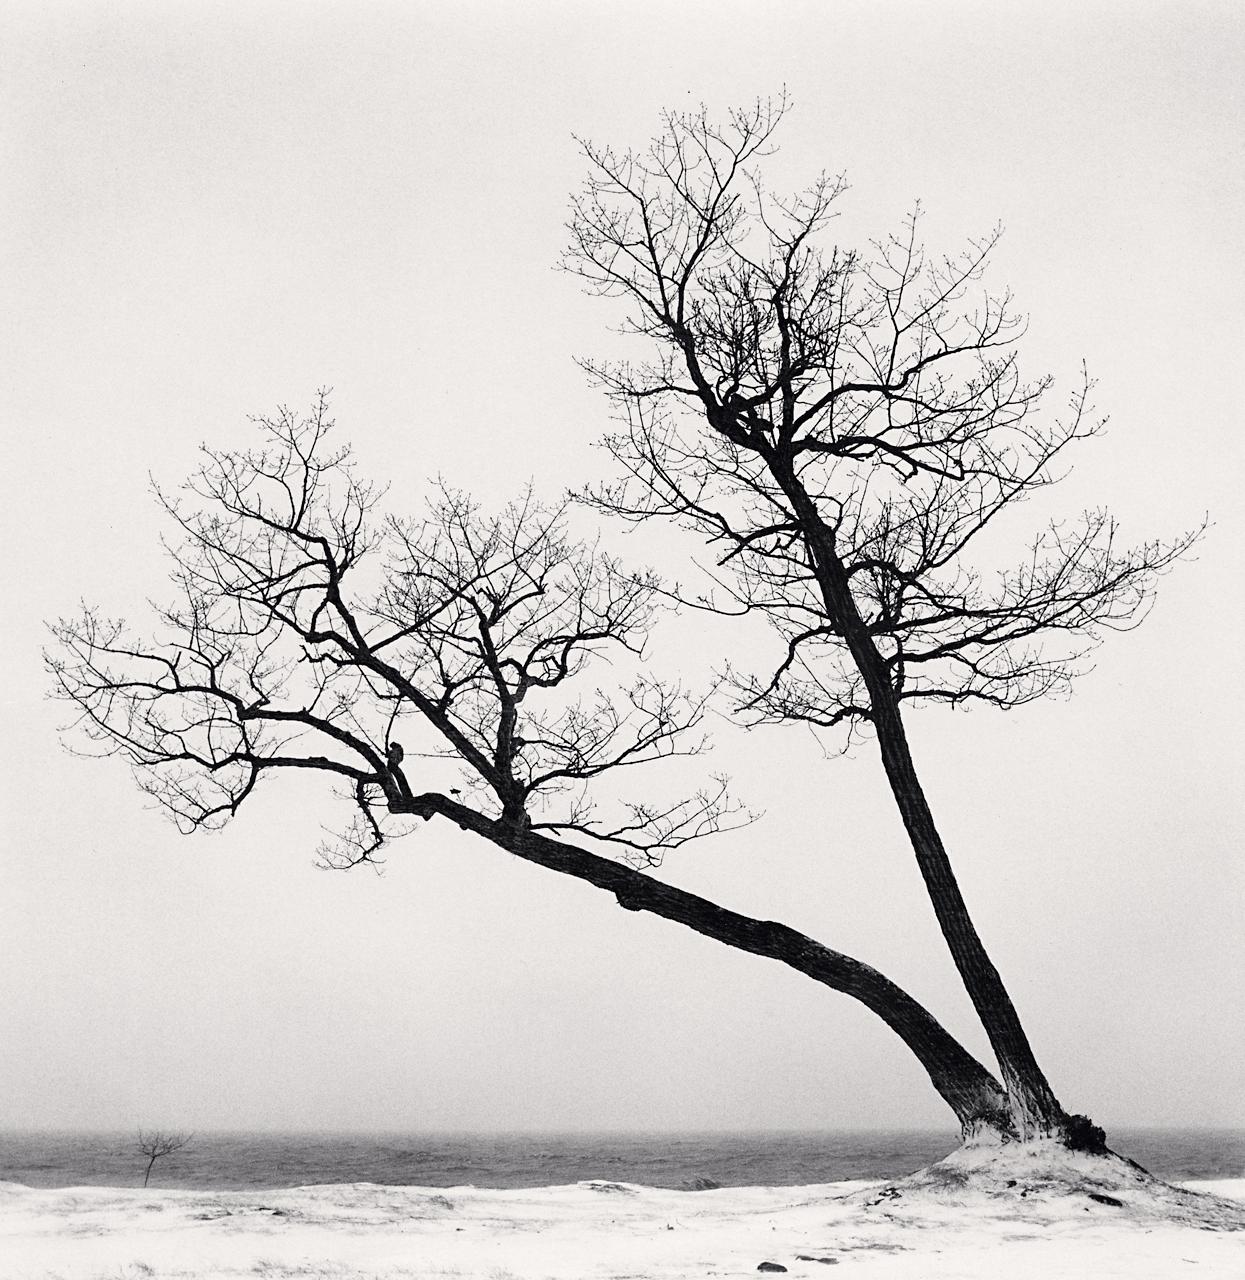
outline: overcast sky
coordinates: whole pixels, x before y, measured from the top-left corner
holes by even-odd
[[[936,249],[1006,224],[993,275],[1032,317],[1024,360],[1070,389],[1085,358],[1112,429],[1087,447],[1056,504],[1110,504],[1136,540],[1214,519],[1197,557],[1164,579],[1155,611],[1139,632],[1111,638],[1072,697],[1007,714],[929,710],[910,719],[915,751],[970,905],[1064,1105],[1110,1124],[1245,1124],[1241,834],[1242,406],[1245,19],[1237,3],[555,3],[525,4],[6,4],[0,26],[3,516],[3,833],[0,848],[0,1120],[11,1125],[505,1129],[949,1126],[950,1118],[903,1047],[862,1008],[776,965],[739,954],[451,831],[430,828],[393,850],[384,875],[318,871],[313,853],[334,806],[316,791],[270,784],[223,834],[184,838],[142,802],[124,767],[65,754],[39,662],[43,622],[87,599],[137,621],[165,572],[147,474],[174,484],[192,468],[198,443],[245,446],[248,418],[331,385],[338,426],[401,511],[437,472],[494,500],[531,477],[548,494],[601,473],[605,407],[572,361],[607,345],[616,315],[555,269],[570,193],[585,172],[572,133],[626,147],[647,141],[663,108],[725,108],[789,89],[774,186],[843,170],[851,184],[840,231],[856,243],[889,232],[920,197]],[[764,821],[669,858],[663,876],[745,913],[782,920],[884,969],[984,1054],[870,748],[829,760],[797,729],[742,735],[722,726],[717,760]],[[674,627],[661,658],[703,677],[707,646]]]

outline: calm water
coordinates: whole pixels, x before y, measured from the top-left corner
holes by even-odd
[[[951,1131],[637,1135],[383,1135],[207,1133],[196,1135],[187,1149],[158,1161],[152,1173],[152,1187],[263,1189],[324,1183],[365,1182],[397,1185],[511,1187],[558,1185],[598,1178],[662,1187],[698,1188],[713,1185],[794,1185],[900,1176],[948,1153],[958,1142]],[[140,1185],[146,1160],[136,1152],[133,1133],[95,1134],[0,1132],[0,1180],[46,1187],[92,1184]],[[1108,1135],[1113,1147],[1169,1180],[1245,1178],[1245,1130],[1114,1130]]]

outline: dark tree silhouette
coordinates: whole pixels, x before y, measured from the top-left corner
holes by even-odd
[[[149,1132],[140,1130],[136,1142],[136,1147],[140,1154],[149,1159],[144,1174],[143,1187],[147,1186],[152,1168],[156,1160],[186,1147],[194,1136],[189,1133],[157,1130]]]
[[[607,440],[624,478],[587,495],[598,508],[634,521],[668,518],[718,548],[716,585],[692,602],[721,611],[765,614],[783,640],[780,656],[763,676],[730,673],[742,717],[871,733],[945,939],[1000,1065],[1011,1129],[1022,1137],[1057,1135],[1073,1145],[1101,1146],[1101,1131],[1064,1111],[1041,1070],[1002,981],[974,927],[920,783],[904,729],[903,711],[918,704],[981,702],[1011,708],[1065,686],[1103,630],[1130,627],[1143,615],[1155,579],[1198,535],[1125,549],[1105,511],[1050,525],[1029,542],[1015,567],[993,575],[982,568],[989,543],[1015,538],[1014,509],[1056,480],[1068,447],[1096,432],[1084,376],[1061,415],[1043,412],[1050,379],[1024,380],[1015,347],[1024,327],[1007,294],[988,290],[983,275],[997,232],[948,257],[928,257],[919,242],[919,209],[895,235],[859,254],[825,242],[844,182],[824,177],[788,199],[770,194],[755,166],[769,154],[784,102],[733,113],[721,128],[701,113],[664,116],[662,131],[645,152],[620,152],[584,143],[590,178],[573,206],[565,265],[597,292],[623,301],[628,329],[647,343],[647,363],[586,364],[617,408],[622,425]]]
[[[286,771],[312,772],[337,783],[351,818],[319,852],[325,865],[346,868],[376,860],[384,842],[419,821],[449,821],[524,859],[604,889],[628,910],[652,912],[731,946],[776,960],[863,1003],[895,1031],[916,1056],[966,1132],[1007,1130],[1006,1097],[998,1082],[923,1007],[876,970],[782,925],[741,915],[645,874],[669,849],[750,819],[729,797],[724,779],[662,801],[656,764],[702,751],[705,698],[653,676],[641,654],[661,596],[655,578],[627,571],[597,547],[568,537],[562,511],[525,496],[497,515],[486,515],[461,494],[442,489],[420,521],[378,517],[376,491],[356,478],[346,449],[330,450],[324,398],[304,421],[287,412],[260,424],[264,445],[247,452],[210,452],[182,495],[161,499],[182,532],[173,574],[178,599],[161,613],[149,639],[91,609],[57,624],[48,660],[58,694],[70,703],[95,750],[128,760],[141,786],[186,830],[215,827],[232,817],[260,783]],[[643,799],[629,799],[619,786],[631,775],[643,780]]]

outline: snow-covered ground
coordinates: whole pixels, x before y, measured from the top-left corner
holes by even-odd
[[[750,1276],[782,1268],[792,1276],[844,1275],[897,1280],[1025,1280],[1170,1279],[1242,1280],[1245,1263],[1245,1180],[1195,1184],[1221,1201],[1154,1193],[1127,1171],[1106,1180],[1063,1166],[1055,1175],[1040,1159],[1012,1169],[962,1156],[933,1167],[937,1173],[891,1183],[841,1183],[822,1186],[675,1191],[604,1182],[535,1189],[423,1189],[354,1184],[265,1192],[150,1191],[93,1187],[49,1190],[0,1183],[0,1275],[6,1280],[197,1280],[244,1277],[355,1280],[457,1277],[485,1280],[628,1280]]]

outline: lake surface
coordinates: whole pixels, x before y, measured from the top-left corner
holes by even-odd
[[[250,1133],[201,1133],[184,1150],[156,1162],[150,1182],[153,1187],[260,1189],[343,1182],[368,1182],[392,1185],[510,1187],[557,1185],[597,1179],[679,1188],[742,1185],[795,1185],[901,1176],[946,1154],[958,1144],[954,1131],[910,1131],[761,1133],[513,1135]],[[140,1184],[146,1161],[136,1150],[134,1133],[0,1132],[0,1180],[41,1187]],[[1113,1147],[1163,1177],[1176,1181],[1245,1177],[1245,1130],[1115,1130],[1108,1135]]]

